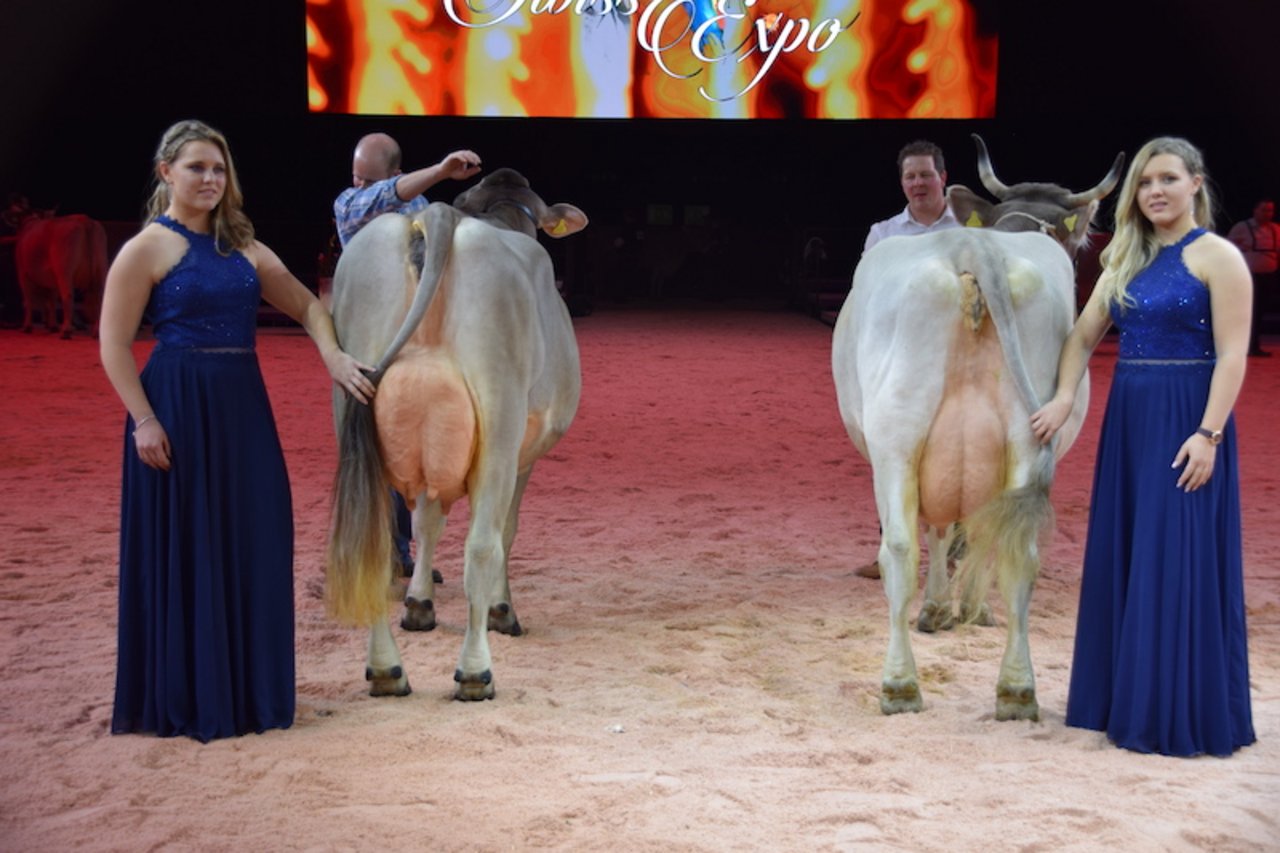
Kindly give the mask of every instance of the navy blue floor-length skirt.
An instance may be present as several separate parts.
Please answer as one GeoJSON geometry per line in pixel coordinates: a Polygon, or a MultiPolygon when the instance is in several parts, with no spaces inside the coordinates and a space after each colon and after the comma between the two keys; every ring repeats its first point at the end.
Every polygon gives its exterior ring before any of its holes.
{"type": "Polygon", "coordinates": [[[1235,423],[1227,423],[1210,482],[1189,494],[1175,487],[1180,471],[1171,467],[1180,445],[1199,427],[1207,398],[1212,363],[1137,363],[1118,361],[1098,445],[1066,724],[1102,731],[1117,745],[1131,750],[1181,756],[1203,754],[1226,755],[1255,741],[1250,704],[1235,423]]]}
{"type": "Polygon", "coordinates": [[[138,459],[131,434],[132,422],[126,424],[122,491],[117,682],[112,731],[186,735],[201,741],[290,726],[295,708],[292,509],[290,489],[279,439],[255,353],[247,349],[233,352],[156,349],[142,374],[143,385],[171,444],[172,466],[168,473],[149,468],[138,459]]]}

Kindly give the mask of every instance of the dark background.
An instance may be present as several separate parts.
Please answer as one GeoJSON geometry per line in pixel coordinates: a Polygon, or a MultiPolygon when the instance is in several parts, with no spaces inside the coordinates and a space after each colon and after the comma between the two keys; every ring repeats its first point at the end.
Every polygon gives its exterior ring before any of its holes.
{"type": "MultiPolygon", "coordinates": [[[[339,116],[307,113],[304,3],[230,0],[216,4],[73,0],[5,0],[0,7],[0,193],[22,190],[34,205],[111,221],[137,221],[148,189],[152,153],[162,131],[176,119],[199,117],[227,133],[259,236],[280,253],[303,281],[314,285],[317,255],[329,237],[331,200],[350,180],[350,148],[366,131],[385,130],[401,140],[407,169],[434,162],[454,147],[472,147],[490,169],[506,164],[521,170],[548,201],[573,201],[593,219],[589,230],[552,247],[563,272],[600,297],[627,296],[607,279],[619,273],[599,258],[644,225],[650,204],[669,205],[678,231],[689,207],[706,211],[711,225],[686,229],[676,253],[699,241],[718,244],[695,275],[672,275],[656,296],[766,294],[777,291],[807,234],[825,234],[838,274],[848,275],[870,223],[902,209],[893,158],[901,144],[918,136],[935,140],[947,151],[950,182],[978,187],[970,132],[986,137],[999,176],[1007,183],[1046,179],[1077,189],[1096,184],[1120,149],[1131,153],[1154,134],[1182,134],[1202,147],[1219,194],[1219,231],[1247,215],[1258,195],[1280,193],[1280,82],[1273,71],[1280,42],[1280,4],[1271,0],[1165,0],[1161,2],[980,0],[982,22],[1000,33],[997,118],[971,121],[750,121],[501,119],[339,116]]],[[[450,182],[431,195],[448,200],[464,186],[450,182]]],[[[662,229],[650,228],[648,248],[658,250],[662,229]]]]}

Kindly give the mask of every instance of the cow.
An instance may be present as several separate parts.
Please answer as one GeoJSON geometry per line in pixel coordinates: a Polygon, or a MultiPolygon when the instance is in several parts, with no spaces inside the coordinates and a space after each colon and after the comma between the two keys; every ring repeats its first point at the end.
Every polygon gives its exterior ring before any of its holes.
{"type": "Polygon", "coordinates": [[[960,619],[991,624],[985,597],[994,577],[1006,603],[1007,643],[997,682],[997,720],[1040,718],[1026,632],[1030,595],[1039,567],[1037,536],[1053,520],[1049,494],[1055,463],[1077,436],[1088,405],[1087,375],[1081,381],[1070,418],[1052,446],[1042,447],[1030,432],[1029,417],[1055,390],[1059,352],[1076,316],[1071,256],[1085,239],[1099,201],[1116,186],[1125,159],[1122,151],[1101,183],[1077,194],[1052,184],[1028,183],[1007,187],[996,178],[984,142],[975,135],[982,184],[1000,200],[995,205],[958,185],[948,191],[948,202],[958,219],[970,227],[881,241],[862,257],[833,332],[832,367],[841,418],[857,450],[870,462],[882,537],[878,555],[889,609],[889,642],[883,669],[880,707],[884,715],[923,709],[909,636],[907,610],[916,593],[920,524],[926,527],[929,567],[917,627],[928,632],[953,625],[952,588],[958,593],[960,619]],[[959,523],[965,532],[966,548],[954,579],[947,581],[947,557],[959,523]]]}
{"type": "Polygon", "coordinates": [[[54,329],[57,315],[56,305],[61,303],[62,315],[60,330],[62,339],[72,338],[75,292],[80,291],[84,296],[84,309],[91,334],[96,337],[107,264],[107,242],[103,225],[87,216],[77,214],[59,217],[34,219],[23,225],[18,235],[15,248],[16,269],[24,304],[22,332],[31,333],[33,326],[33,310],[40,309],[47,329],[54,329]]]}
{"type": "Polygon", "coordinates": [[[515,170],[498,169],[458,197],[453,204],[433,203],[414,218],[388,213],[369,223],[350,241],[336,268],[332,297],[333,318],[343,349],[374,369],[370,376],[378,387],[372,407],[335,392],[335,414],[340,444],[325,589],[330,613],[341,621],[372,626],[366,671],[371,695],[407,695],[411,689],[386,617],[392,566],[389,483],[413,506],[418,555],[406,595],[402,627],[415,631],[435,628],[432,562],[451,504],[466,495],[471,517],[465,544],[463,583],[468,603],[468,622],[455,675],[455,698],[475,701],[494,697],[488,628],[516,636],[522,632],[512,604],[507,572],[521,500],[534,465],[568,429],[578,406],[581,387],[579,355],[568,311],[556,289],[551,260],[536,238],[538,228],[557,239],[584,229],[588,217],[572,204],[547,205],[515,170]]]}

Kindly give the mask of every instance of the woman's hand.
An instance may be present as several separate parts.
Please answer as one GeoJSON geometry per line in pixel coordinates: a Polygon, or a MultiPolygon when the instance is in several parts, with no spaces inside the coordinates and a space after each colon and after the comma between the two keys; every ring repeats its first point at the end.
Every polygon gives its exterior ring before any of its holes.
{"type": "Polygon", "coordinates": [[[1174,469],[1184,467],[1175,486],[1189,493],[1198,489],[1210,480],[1216,463],[1217,446],[1204,436],[1194,432],[1181,446],[1172,465],[1174,469]]]}
{"type": "Polygon", "coordinates": [[[372,368],[358,361],[338,348],[325,358],[326,366],[334,382],[362,403],[368,405],[374,396],[375,387],[367,374],[372,368]]]}
{"type": "Polygon", "coordinates": [[[1033,433],[1041,444],[1048,444],[1070,416],[1074,401],[1056,396],[1030,416],[1030,421],[1033,433]]]}
{"type": "Polygon", "coordinates": [[[161,471],[170,471],[171,457],[169,440],[166,431],[155,416],[142,419],[141,423],[135,427],[133,434],[135,445],[139,458],[144,464],[161,471]]]}

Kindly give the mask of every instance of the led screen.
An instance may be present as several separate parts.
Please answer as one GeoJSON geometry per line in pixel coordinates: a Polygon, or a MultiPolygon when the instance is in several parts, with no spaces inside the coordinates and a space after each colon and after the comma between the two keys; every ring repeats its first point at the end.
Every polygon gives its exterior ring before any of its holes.
{"type": "Polygon", "coordinates": [[[617,118],[829,119],[993,117],[995,109],[997,35],[979,26],[974,0],[307,0],[308,107],[315,112],[457,116],[617,118]]]}

